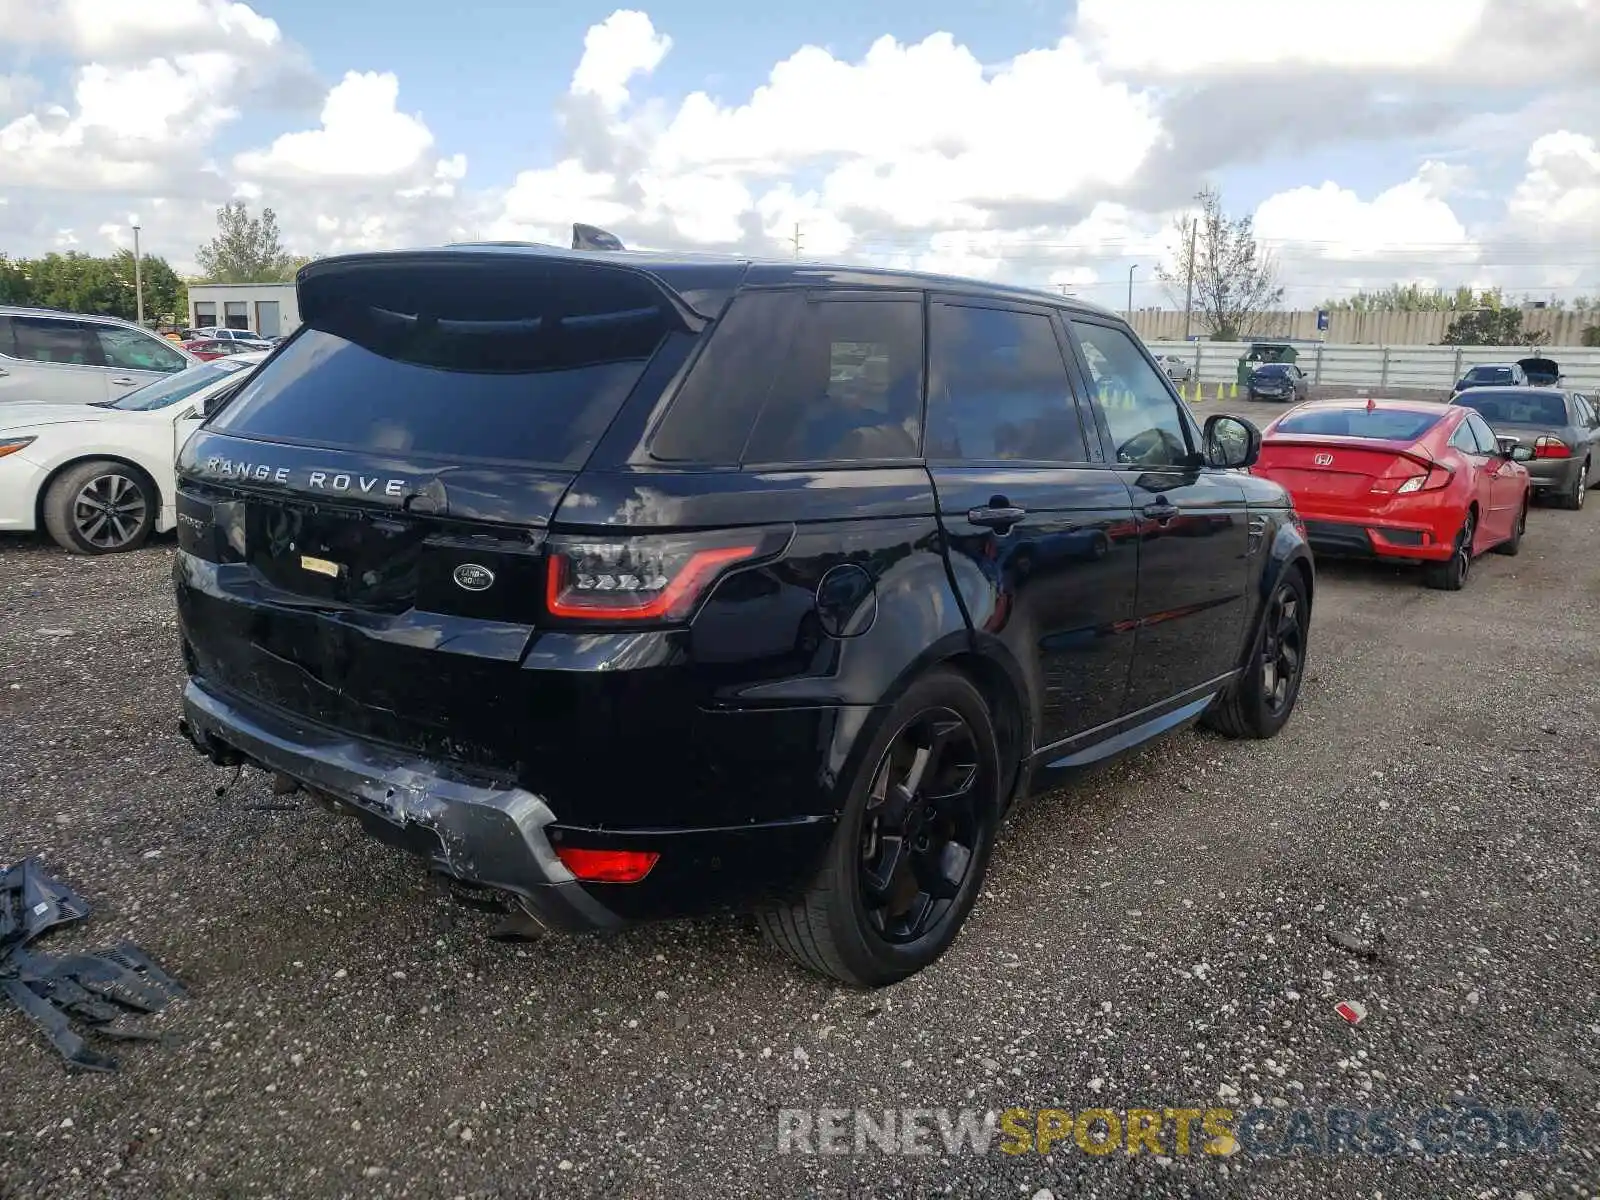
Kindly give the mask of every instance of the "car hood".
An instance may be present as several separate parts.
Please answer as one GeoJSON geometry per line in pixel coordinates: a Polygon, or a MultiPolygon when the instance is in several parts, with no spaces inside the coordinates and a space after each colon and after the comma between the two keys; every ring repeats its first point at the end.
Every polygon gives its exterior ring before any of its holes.
{"type": "Polygon", "coordinates": [[[0,434],[21,430],[68,424],[90,424],[99,426],[143,422],[168,414],[166,409],[146,411],[112,409],[83,404],[23,403],[0,403],[0,434]]]}
{"type": "Polygon", "coordinates": [[[1555,360],[1540,356],[1530,356],[1517,361],[1533,385],[1551,385],[1559,382],[1561,375],[1559,365],[1555,360]]]}

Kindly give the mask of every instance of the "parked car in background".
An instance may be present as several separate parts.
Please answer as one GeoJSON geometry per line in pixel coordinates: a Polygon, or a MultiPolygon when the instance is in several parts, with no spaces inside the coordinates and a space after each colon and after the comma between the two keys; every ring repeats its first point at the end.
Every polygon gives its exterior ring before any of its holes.
{"type": "Polygon", "coordinates": [[[1169,378],[1178,383],[1185,383],[1193,379],[1194,373],[1191,363],[1175,355],[1156,355],[1155,360],[1169,378]]]}
{"type": "Polygon", "coordinates": [[[0,531],[34,531],[42,525],[59,545],[75,553],[102,554],[136,549],[153,532],[171,530],[176,519],[174,461],[178,449],[200,422],[207,403],[241,381],[266,356],[243,354],[193,366],[117,398],[92,405],[13,404],[0,407],[0,531]]]}
{"type": "Polygon", "coordinates": [[[1263,431],[1261,455],[1251,472],[1279,483],[1289,491],[1316,553],[1421,562],[1427,586],[1455,591],[1465,584],[1474,559],[1488,550],[1516,555],[1526,524],[1530,493],[1529,474],[1523,463],[1533,452],[1513,437],[1500,437],[1478,413],[1467,407],[1387,400],[1337,400],[1302,404],[1279,417],[1263,431]]]}
{"type": "Polygon", "coordinates": [[[1526,372],[1520,363],[1494,363],[1474,365],[1463,374],[1453,387],[1451,397],[1471,388],[1486,386],[1509,387],[1527,386],[1529,382],[1526,372]]]}
{"type": "Polygon", "coordinates": [[[1253,367],[1248,377],[1247,398],[1251,400],[1264,400],[1284,402],[1307,400],[1309,392],[1309,379],[1296,364],[1283,362],[1261,364],[1253,367]]]}
{"type": "Polygon", "coordinates": [[[302,328],[182,450],[176,585],[187,683],[183,729],[213,762],[250,764],[340,800],[374,830],[399,836],[461,882],[496,891],[551,927],[592,930],[731,904],[754,907],[771,942],[813,969],[861,987],[898,981],[939,958],[967,918],[1012,799],[1202,716],[1228,736],[1272,737],[1291,715],[1305,665],[1314,568],[1283,488],[1241,473],[1260,444],[1256,428],[1230,415],[1196,422],[1125,320],[1062,296],[913,273],[511,245],[323,258],[299,273],[302,328]],[[425,321],[428,338],[394,336],[425,321]]]}
{"type": "Polygon", "coordinates": [[[1554,360],[1541,356],[1531,356],[1518,361],[1518,366],[1522,368],[1529,385],[1543,387],[1559,386],[1563,378],[1558,363],[1554,360]]]}
{"type": "Polygon", "coordinates": [[[1532,459],[1526,464],[1534,493],[1552,498],[1564,508],[1581,509],[1589,489],[1600,483],[1600,415],[1587,396],[1576,392],[1545,386],[1517,388],[1473,388],[1454,397],[1452,405],[1469,407],[1479,413],[1498,434],[1515,436],[1532,449],[1532,459]]]}
{"type": "Polygon", "coordinates": [[[237,343],[250,350],[268,349],[277,339],[269,339],[251,330],[222,327],[205,327],[195,331],[197,336],[212,340],[237,343]]]}
{"type": "Polygon", "coordinates": [[[14,403],[91,404],[111,400],[162,377],[187,369],[198,361],[179,346],[132,323],[109,317],[76,315],[40,309],[0,306],[0,409],[14,403]]]}
{"type": "Polygon", "coordinates": [[[201,338],[184,342],[183,348],[200,361],[210,361],[223,357],[245,353],[263,353],[262,348],[254,347],[250,342],[201,338]]]}

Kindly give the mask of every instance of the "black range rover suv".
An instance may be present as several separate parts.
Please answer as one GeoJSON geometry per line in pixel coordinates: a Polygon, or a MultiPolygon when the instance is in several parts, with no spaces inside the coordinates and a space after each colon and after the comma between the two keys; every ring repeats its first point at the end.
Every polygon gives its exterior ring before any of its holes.
{"type": "Polygon", "coordinates": [[[1313,563],[1284,490],[1246,474],[1260,437],[1246,421],[1213,416],[1202,431],[1130,328],[1112,314],[1052,295],[899,272],[499,245],[347,256],[311,263],[298,278],[304,325],[212,413],[181,453],[176,587],[188,681],[183,730],[216,763],[256,765],[341,806],[466,884],[506,893],[545,925],[580,931],[731,904],[754,907],[769,939],[806,965],[856,985],[881,985],[915,972],[944,952],[970,910],[1007,806],[1072,771],[1199,718],[1230,736],[1271,737],[1290,715],[1305,667],[1313,563]]]}

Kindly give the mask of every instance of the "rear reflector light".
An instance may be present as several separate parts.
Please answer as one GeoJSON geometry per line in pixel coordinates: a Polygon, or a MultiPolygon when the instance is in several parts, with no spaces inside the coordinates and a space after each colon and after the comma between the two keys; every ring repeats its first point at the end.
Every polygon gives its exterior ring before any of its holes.
{"type": "Polygon", "coordinates": [[[1411,477],[1405,480],[1396,490],[1396,494],[1407,494],[1421,490],[1428,477],[1424,474],[1411,477]]]}
{"type": "Polygon", "coordinates": [[[613,540],[554,538],[550,539],[546,594],[548,612],[556,618],[611,621],[676,621],[686,619],[715,582],[731,567],[771,555],[786,545],[790,531],[754,530],[720,535],[672,535],[617,538],[613,540]]]}
{"type": "Polygon", "coordinates": [[[1371,489],[1372,493],[1402,495],[1432,490],[1436,490],[1447,486],[1453,477],[1453,473],[1447,468],[1434,467],[1421,474],[1416,474],[1402,478],[1394,477],[1381,477],[1375,481],[1371,489]]]}
{"type": "Polygon", "coordinates": [[[658,852],[627,850],[608,850],[558,847],[556,851],[558,857],[577,879],[587,882],[633,883],[645,879],[659,858],[658,852]]]}
{"type": "Polygon", "coordinates": [[[1546,435],[1537,438],[1534,447],[1534,458],[1539,459],[1563,459],[1571,457],[1571,449],[1562,441],[1558,438],[1546,435]]]}

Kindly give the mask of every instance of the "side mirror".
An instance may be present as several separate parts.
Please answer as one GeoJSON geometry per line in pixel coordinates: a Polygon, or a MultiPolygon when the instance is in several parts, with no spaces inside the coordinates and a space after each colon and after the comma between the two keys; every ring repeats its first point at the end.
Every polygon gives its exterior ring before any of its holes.
{"type": "Polygon", "coordinates": [[[1259,457],[1261,448],[1261,432],[1255,425],[1246,419],[1223,415],[1213,415],[1205,421],[1203,436],[1205,458],[1211,466],[1226,469],[1242,469],[1253,465],[1259,457]]]}

